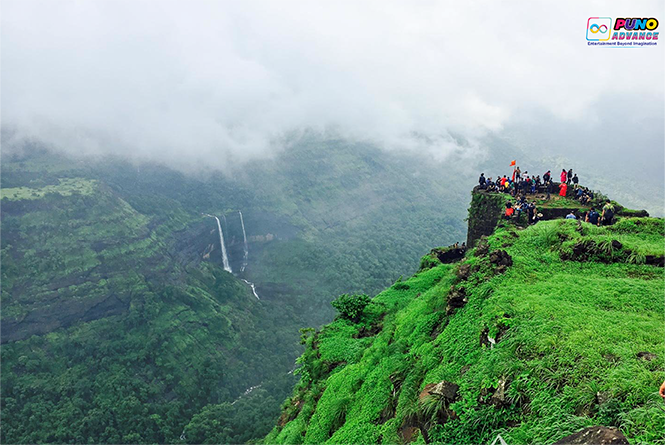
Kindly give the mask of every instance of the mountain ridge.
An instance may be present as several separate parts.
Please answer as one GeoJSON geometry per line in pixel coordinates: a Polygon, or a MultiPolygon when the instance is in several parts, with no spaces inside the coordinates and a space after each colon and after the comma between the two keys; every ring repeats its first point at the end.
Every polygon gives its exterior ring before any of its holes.
{"type": "MultiPolygon", "coordinates": [[[[631,440],[658,444],[664,441],[665,415],[656,391],[665,375],[658,365],[663,357],[662,295],[664,291],[661,266],[645,264],[647,255],[663,257],[665,224],[661,218],[622,217],[612,226],[598,227],[574,220],[555,219],[528,226],[490,217],[492,231],[458,263],[442,264],[436,252],[422,259],[420,272],[377,295],[357,323],[340,316],[333,323],[303,336],[306,350],[299,360],[301,379],[292,396],[284,404],[281,418],[264,443],[490,443],[499,434],[509,443],[552,443],[595,423],[618,428],[631,440]]],[[[474,190],[468,225],[480,218],[478,200],[486,196],[474,190]]],[[[503,203],[507,195],[494,194],[503,203]]]]}

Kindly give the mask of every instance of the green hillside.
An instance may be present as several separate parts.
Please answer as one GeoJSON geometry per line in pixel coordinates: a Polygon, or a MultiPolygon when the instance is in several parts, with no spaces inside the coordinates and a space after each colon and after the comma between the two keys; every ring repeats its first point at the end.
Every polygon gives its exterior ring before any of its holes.
{"type": "Polygon", "coordinates": [[[434,253],[422,259],[423,269],[405,281],[399,281],[373,299],[357,323],[342,316],[318,331],[305,332],[306,351],[299,360],[301,379],[291,397],[284,403],[281,418],[264,443],[491,443],[499,433],[509,444],[550,443],[590,425],[618,426],[632,443],[665,444],[665,410],[656,391],[664,378],[663,268],[648,263],[662,263],[665,227],[662,219],[622,217],[614,226],[602,227],[561,219],[540,222],[527,228],[502,223],[458,264],[441,264],[434,253]]]}
{"type": "MultiPolygon", "coordinates": [[[[178,251],[168,233],[182,231],[188,221],[186,213],[175,210],[167,220],[157,221],[140,212],[102,184],[78,178],[49,185],[44,197],[27,198],[12,196],[3,202],[2,297],[2,405],[3,411],[2,438],[4,443],[72,442],[93,443],[171,442],[177,440],[190,419],[206,405],[219,405],[232,413],[244,404],[230,405],[247,387],[274,377],[274,367],[287,370],[298,350],[292,342],[279,341],[289,337],[288,324],[294,317],[278,305],[267,307],[256,300],[249,287],[210,261],[187,266],[177,260],[178,251]],[[86,192],[68,193],[72,182],[86,184],[86,192]]],[[[284,370],[280,387],[266,404],[276,404],[291,382],[284,370]]],[[[227,439],[244,437],[228,433],[227,439]]]]}
{"type": "Polygon", "coordinates": [[[156,165],[133,165],[118,159],[86,160],[70,159],[31,148],[18,155],[2,154],[2,443],[76,442],[81,443],[239,443],[266,436],[279,416],[279,404],[292,392],[294,359],[302,352],[297,329],[330,321],[334,312],[329,304],[336,294],[364,289],[374,294],[403,274],[412,273],[429,246],[463,239],[464,229],[461,212],[440,210],[461,201],[460,185],[438,179],[436,169],[421,169],[414,161],[345,142],[304,139],[287,149],[276,158],[228,173],[184,174],[156,165]],[[223,271],[216,222],[203,214],[220,216],[235,276],[223,271]],[[249,265],[240,273],[244,247],[238,211],[243,211],[249,244],[249,265]],[[242,278],[256,283],[259,301],[242,278]],[[411,203],[408,196],[422,195],[418,203],[411,203]],[[339,176],[353,166],[351,176],[339,176]],[[323,144],[327,156],[317,154],[323,144]]]}

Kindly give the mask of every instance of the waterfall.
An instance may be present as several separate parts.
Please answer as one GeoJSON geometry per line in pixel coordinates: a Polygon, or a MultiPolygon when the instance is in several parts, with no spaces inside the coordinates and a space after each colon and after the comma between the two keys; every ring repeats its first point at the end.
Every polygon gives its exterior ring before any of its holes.
{"type": "MultiPolygon", "coordinates": [[[[233,273],[231,266],[230,266],[225,244],[223,234],[222,227],[219,218],[213,215],[205,214],[205,216],[215,218],[218,228],[220,239],[220,243],[222,252],[223,266],[226,271],[230,273],[233,273]]],[[[243,272],[247,264],[248,250],[247,245],[247,241],[242,214],[239,210],[239,212],[243,231],[244,247],[244,259],[242,268],[243,272]]],[[[249,285],[253,294],[257,300],[261,300],[256,290],[255,284],[243,278],[240,279],[248,285],[249,285]]]]}
{"type": "Polygon", "coordinates": [[[241,272],[245,272],[244,271],[247,266],[248,262],[248,246],[247,239],[242,212],[239,209],[238,213],[239,213],[242,230],[243,236],[244,248],[244,252],[243,263],[241,267],[241,272]]]}
{"type": "Polygon", "coordinates": [[[243,281],[250,286],[253,294],[257,299],[258,300],[260,300],[258,293],[257,293],[255,284],[245,279],[242,279],[242,281],[243,281]]]}
{"type": "Polygon", "coordinates": [[[224,240],[223,233],[220,221],[217,216],[209,215],[205,216],[214,217],[217,223],[220,240],[221,250],[222,254],[223,266],[225,271],[232,273],[231,267],[229,263],[228,257],[224,240]]]}

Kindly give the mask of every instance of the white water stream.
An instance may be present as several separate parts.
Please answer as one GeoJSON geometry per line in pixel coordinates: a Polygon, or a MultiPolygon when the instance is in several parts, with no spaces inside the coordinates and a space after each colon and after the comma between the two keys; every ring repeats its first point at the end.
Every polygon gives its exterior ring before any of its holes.
{"type": "Polygon", "coordinates": [[[228,272],[233,273],[232,269],[230,265],[226,249],[223,233],[219,217],[207,214],[205,216],[212,217],[215,219],[217,223],[220,241],[221,251],[222,252],[223,268],[228,272]]]}
{"type": "MultiPolygon", "coordinates": [[[[214,218],[216,220],[220,239],[220,244],[222,252],[223,268],[228,272],[233,273],[232,269],[230,265],[224,239],[222,227],[219,218],[213,215],[205,214],[205,216],[214,218]]],[[[242,212],[238,211],[240,217],[243,234],[244,250],[244,254],[243,263],[241,268],[241,272],[244,271],[247,265],[248,257],[248,246],[244,223],[242,212]]],[[[261,300],[256,290],[255,284],[243,278],[240,279],[248,285],[249,285],[254,296],[259,300],[261,300]]],[[[225,216],[224,218],[226,222],[225,216]]]]}
{"type": "Polygon", "coordinates": [[[244,248],[244,252],[243,263],[241,267],[241,272],[245,272],[244,271],[247,266],[248,262],[248,246],[247,239],[244,222],[243,216],[241,211],[240,210],[238,211],[240,218],[243,235],[244,248]]]}

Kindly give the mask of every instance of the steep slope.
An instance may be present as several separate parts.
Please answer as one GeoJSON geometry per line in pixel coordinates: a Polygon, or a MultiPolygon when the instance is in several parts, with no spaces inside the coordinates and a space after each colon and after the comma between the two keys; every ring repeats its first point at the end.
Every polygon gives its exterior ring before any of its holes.
{"type": "Polygon", "coordinates": [[[632,443],[665,443],[665,411],[656,390],[663,379],[663,295],[665,291],[662,268],[646,263],[648,257],[662,258],[665,245],[663,220],[652,218],[620,218],[616,225],[601,228],[569,220],[544,221],[525,229],[499,223],[498,230],[457,264],[441,264],[433,253],[422,260],[423,269],[404,282],[398,282],[374,298],[357,324],[342,317],[302,340],[308,345],[299,362],[301,379],[292,397],[284,403],[282,416],[265,443],[406,443],[410,442],[491,443],[499,433],[509,443],[551,443],[584,427],[597,424],[620,427],[632,443]]]}

